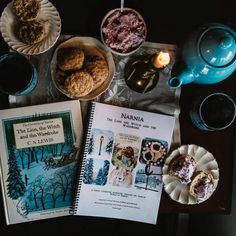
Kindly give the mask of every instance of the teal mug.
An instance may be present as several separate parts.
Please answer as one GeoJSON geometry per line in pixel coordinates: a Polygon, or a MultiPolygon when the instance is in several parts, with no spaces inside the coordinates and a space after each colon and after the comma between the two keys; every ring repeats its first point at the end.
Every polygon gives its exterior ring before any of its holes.
{"type": "Polygon", "coordinates": [[[31,92],[32,92],[35,87],[36,87],[38,80],[38,74],[36,69],[34,65],[24,56],[18,53],[14,52],[10,52],[0,56],[0,91],[6,94],[11,95],[17,96],[26,95],[31,92]]]}
{"type": "Polygon", "coordinates": [[[191,109],[190,110],[190,117],[194,125],[198,128],[202,130],[209,131],[217,131],[225,129],[231,125],[234,121],[236,116],[236,106],[234,100],[228,95],[224,93],[212,93],[205,97],[197,99],[192,105],[191,109]]]}

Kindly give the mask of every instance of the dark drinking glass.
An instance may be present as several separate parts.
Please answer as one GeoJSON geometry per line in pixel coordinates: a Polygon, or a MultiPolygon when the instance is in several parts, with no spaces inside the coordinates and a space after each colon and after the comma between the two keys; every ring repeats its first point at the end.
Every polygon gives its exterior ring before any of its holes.
{"type": "Polygon", "coordinates": [[[11,52],[0,56],[0,91],[7,94],[14,95],[25,95],[29,93],[36,87],[38,79],[38,75],[35,67],[34,66],[27,58],[20,54],[11,52]]]}
{"type": "Polygon", "coordinates": [[[236,112],[236,108],[234,100],[228,95],[224,93],[213,93],[202,99],[200,99],[193,103],[193,105],[190,111],[190,116],[193,123],[197,128],[204,130],[211,131],[215,131],[224,129],[230,126],[233,122],[235,118],[236,112]]]}

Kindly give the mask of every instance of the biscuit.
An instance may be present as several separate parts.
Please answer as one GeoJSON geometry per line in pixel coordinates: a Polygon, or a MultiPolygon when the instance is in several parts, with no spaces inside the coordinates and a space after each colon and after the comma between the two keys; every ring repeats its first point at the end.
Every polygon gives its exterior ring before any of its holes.
{"type": "Polygon", "coordinates": [[[75,72],[70,75],[66,77],[64,84],[64,90],[72,97],[79,97],[84,96],[91,92],[93,88],[93,79],[90,74],[84,71],[77,71],[79,72],[75,72]]]}
{"type": "Polygon", "coordinates": [[[45,36],[45,29],[43,23],[44,22],[33,20],[31,21],[25,22],[21,22],[19,26],[18,32],[18,36],[19,40],[28,45],[31,45],[40,42],[45,36]]]}
{"type": "Polygon", "coordinates": [[[93,90],[97,89],[107,78],[108,76],[108,66],[106,61],[102,58],[98,56],[87,56],[84,65],[85,70],[92,76],[94,84],[94,86],[93,90]]]}
{"type": "Polygon", "coordinates": [[[40,5],[38,1],[36,0],[13,0],[13,11],[18,18],[22,21],[26,21],[33,20],[37,17],[40,7],[40,5]]]}
{"type": "Polygon", "coordinates": [[[63,48],[59,48],[58,52],[57,53],[57,64],[60,69],[64,71],[73,70],[77,70],[82,68],[84,61],[84,53],[80,48],[72,47],[67,47],[63,48]]]}
{"type": "Polygon", "coordinates": [[[207,173],[203,171],[200,171],[196,172],[190,185],[189,192],[190,194],[196,198],[198,202],[201,202],[206,200],[211,196],[215,189],[215,185],[213,176],[209,173],[207,173]]]}

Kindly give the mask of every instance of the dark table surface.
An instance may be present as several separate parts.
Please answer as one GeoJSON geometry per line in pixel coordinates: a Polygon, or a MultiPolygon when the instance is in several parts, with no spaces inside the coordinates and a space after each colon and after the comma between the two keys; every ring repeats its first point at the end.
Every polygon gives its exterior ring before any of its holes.
{"type": "MultiPolygon", "coordinates": [[[[230,95],[236,100],[236,75],[235,73],[226,80],[214,85],[203,86],[190,84],[182,87],[180,103],[181,109],[180,119],[181,137],[182,144],[189,144],[193,143],[204,147],[213,154],[217,161],[220,169],[220,180],[217,189],[211,198],[207,201],[198,205],[183,205],[173,201],[163,192],[160,207],[159,218],[156,226],[133,222],[128,222],[120,220],[84,217],[62,217],[54,219],[45,220],[12,226],[6,226],[2,198],[0,202],[0,235],[7,235],[23,234],[32,235],[44,234],[49,235],[71,233],[77,234],[95,230],[102,231],[108,229],[114,229],[118,232],[137,232],[142,229],[148,233],[155,233],[160,232],[165,233],[175,231],[174,225],[177,213],[183,212],[188,213],[204,213],[229,214],[231,209],[232,182],[235,135],[235,124],[223,131],[213,132],[207,132],[201,131],[193,127],[188,114],[191,103],[200,95],[208,94],[215,91],[225,92],[230,95]]],[[[176,44],[180,48],[188,33],[205,23],[214,22],[223,23],[236,28],[235,8],[236,4],[232,0],[178,1],[178,5],[173,5],[172,1],[136,0],[125,0],[125,6],[136,9],[144,18],[146,22],[148,31],[147,40],[152,42],[176,44]]],[[[116,0],[111,1],[109,0],[61,1],[52,0],[51,2],[55,5],[60,14],[62,21],[62,34],[74,34],[82,36],[91,36],[100,39],[100,23],[107,12],[112,9],[119,7],[120,1],[116,0]]],[[[0,94],[0,109],[7,108],[7,99],[6,95],[0,94]]],[[[0,35],[0,53],[10,50],[0,35]]],[[[9,1],[5,0],[0,0],[0,11],[1,13],[9,1]]]]}

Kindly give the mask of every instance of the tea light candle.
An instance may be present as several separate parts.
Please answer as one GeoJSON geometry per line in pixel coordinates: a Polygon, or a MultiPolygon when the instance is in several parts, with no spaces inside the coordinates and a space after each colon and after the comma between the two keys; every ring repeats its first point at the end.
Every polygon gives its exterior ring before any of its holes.
{"type": "Polygon", "coordinates": [[[170,56],[168,52],[165,52],[161,51],[155,55],[153,59],[153,65],[157,68],[159,69],[164,67],[168,65],[170,62],[170,56]]]}

